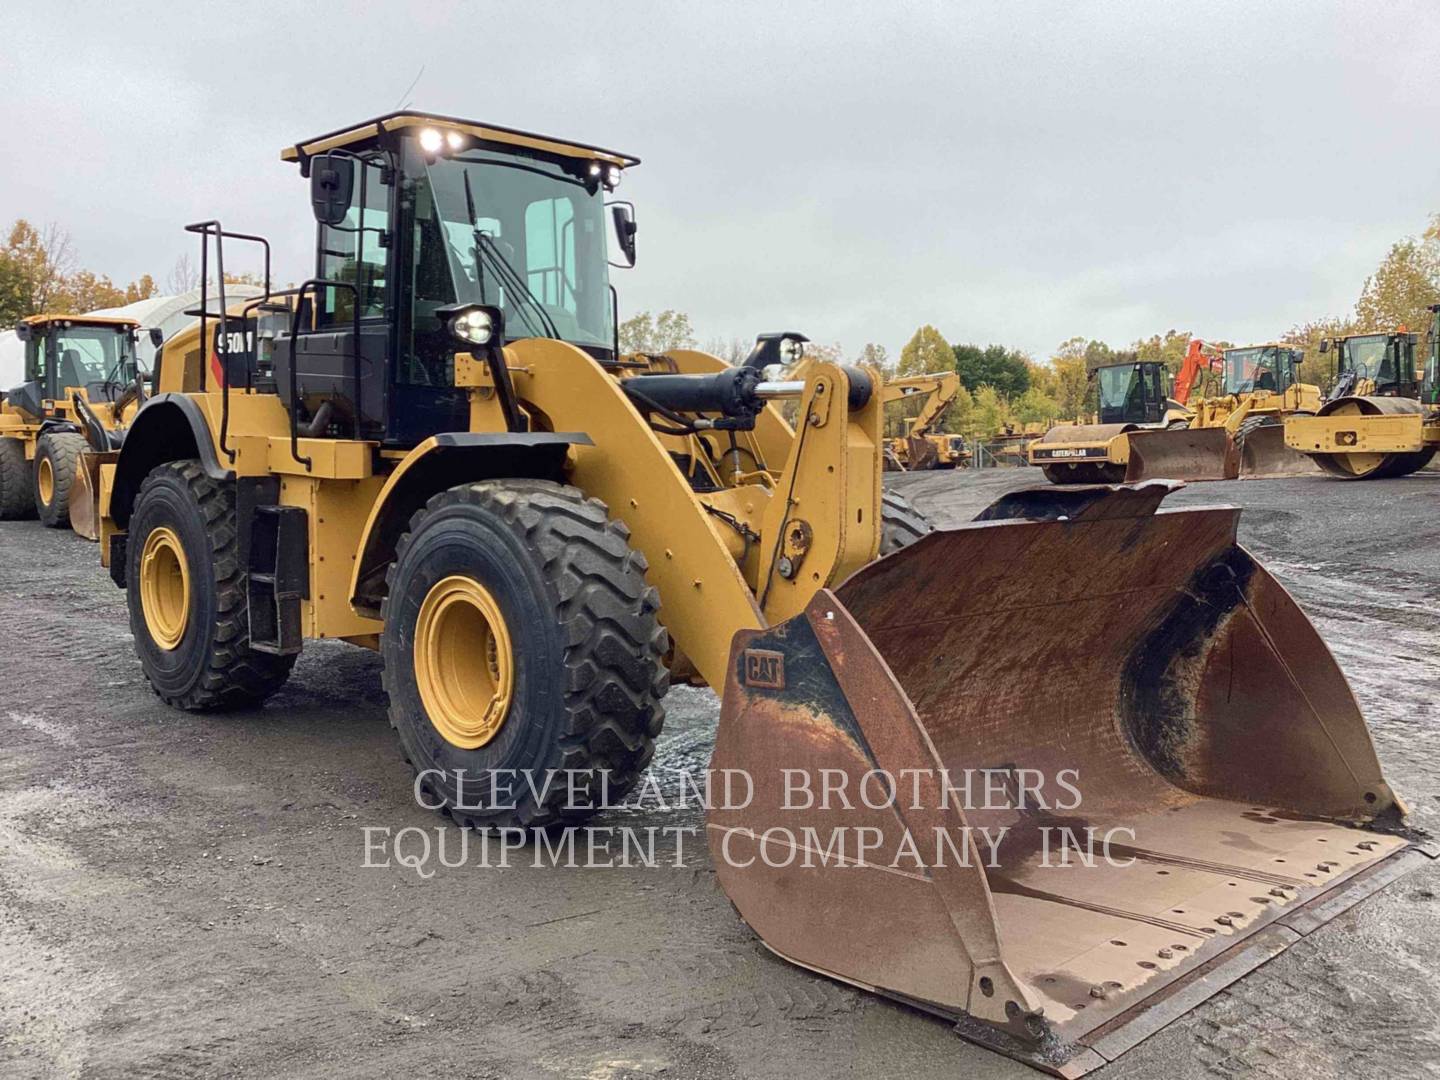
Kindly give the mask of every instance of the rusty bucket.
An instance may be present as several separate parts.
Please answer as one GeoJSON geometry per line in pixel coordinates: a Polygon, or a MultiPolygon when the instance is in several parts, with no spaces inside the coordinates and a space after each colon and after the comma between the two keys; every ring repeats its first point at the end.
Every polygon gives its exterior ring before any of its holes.
{"type": "Polygon", "coordinates": [[[108,451],[101,453],[86,449],[77,456],[75,475],[69,492],[69,519],[72,531],[90,541],[99,541],[99,472],[101,463],[118,461],[118,452],[108,451]]]}
{"type": "Polygon", "coordinates": [[[1239,456],[1237,446],[1223,427],[1208,428],[1171,429],[1137,432],[1129,435],[1129,460],[1124,480],[1131,483],[1157,479],[1190,481],[1235,479],[1239,474],[1239,456]]]}
{"type": "Polygon", "coordinates": [[[1121,488],[1049,488],[1011,494],[968,526],[935,532],[817,595],[804,613],[770,628],[736,635],[712,767],[747,773],[750,797],[712,806],[706,825],[719,880],[742,916],[772,950],[795,963],[952,1019],[961,1035],[1061,1076],[1078,1076],[1107,1062],[1424,858],[1389,831],[1403,811],[1383,777],[1356,701],[1324,642],[1284,589],[1236,543],[1237,508],[1157,511],[1170,483],[1121,488]]]}
{"type": "Polygon", "coordinates": [[[1244,479],[1278,478],[1300,476],[1317,476],[1322,474],[1322,468],[1309,457],[1290,448],[1285,444],[1283,423],[1278,422],[1257,427],[1243,433],[1243,437],[1237,439],[1240,463],[1239,478],[1244,479]]]}

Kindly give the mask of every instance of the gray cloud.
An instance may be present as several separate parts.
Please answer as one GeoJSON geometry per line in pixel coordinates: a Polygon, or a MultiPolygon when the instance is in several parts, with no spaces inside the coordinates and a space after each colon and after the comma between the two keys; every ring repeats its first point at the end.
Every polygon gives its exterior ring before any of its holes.
{"type": "Polygon", "coordinates": [[[1435,208],[1440,151],[1432,135],[1440,33],[1432,4],[795,3],[425,4],[43,4],[11,1],[0,16],[8,56],[0,80],[14,129],[0,183],[0,216],[64,223],[87,266],[124,280],[148,271],[161,279],[188,244],[180,225],[207,216],[273,237],[282,281],[308,274],[313,231],[297,172],[276,157],[286,143],[391,109],[423,64],[414,105],[614,146],[645,158],[622,188],[640,207],[641,267],[618,278],[624,311],[672,307],[689,311],[702,338],[793,327],[853,350],[869,339],[897,350],[919,322],[934,322],[953,340],[1000,341],[1042,354],[1073,333],[1122,342],[1171,327],[1240,340],[1270,337],[1300,319],[1345,309],[1392,240],[1419,231],[1435,208]]]}

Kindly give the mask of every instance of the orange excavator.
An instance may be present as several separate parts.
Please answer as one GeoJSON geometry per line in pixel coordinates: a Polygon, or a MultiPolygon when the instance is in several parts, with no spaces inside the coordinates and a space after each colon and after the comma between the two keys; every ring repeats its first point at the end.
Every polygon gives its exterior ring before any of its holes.
{"type": "Polygon", "coordinates": [[[1179,404],[1188,406],[1191,395],[1199,385],[1201,398],[1205,396],[1210,383],[1222,376],[1224,355],[1222,349],[1198,338],[1192,338],[1174,383],[1173,397],[1179,404]]]}

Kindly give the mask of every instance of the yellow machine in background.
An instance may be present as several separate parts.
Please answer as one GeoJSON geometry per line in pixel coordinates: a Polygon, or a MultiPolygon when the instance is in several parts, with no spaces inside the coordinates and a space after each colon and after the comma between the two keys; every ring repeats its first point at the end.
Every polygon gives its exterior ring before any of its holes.
{"type": "MultiPolygon", "coordinates": [[[[932,432],[941,422],[958,394],[961,384],[955,371],[896,378],[885,384],[882,396],[883,405],[889,406],[897,402],[923,397],[924,401],[920,411],[913,417],[895,416],[904,431],[886,440],[886,471],[914,471],[932,469],[950,469],[965,466],[971,455],[961,435],[932,432]]],[[[887,428],[895,426],[887,417],[887,428]]]]}
{"type": "Polygon", "coordinates": [[[1131,437],[1148,428],[1184,426],[1192,414],[1169,396],[1164,365],[1157,361],[1138,361],[1133,358],[1093,368],[1087,376],[1098,384],[1098,424],[1056,424],[1044,436],[1027,444],[1028,463],[1042,468],[1047,479],[1056,484],[1089,483],[1117,483],[1126,480],[1131,456],[1131,437]]]}
{"type": "Polygon", "coordinates": [[[1170,430],[1141,433],[1132,437],[1126,479],[1133,481],[1156,478],[1210,480],[1301,475],[1316,471],[1310,461],[1285,447],[1283,424],[1288,416],[1315,413],[1321,402],[1319,386],[1301,382],[1298,374],[1304,352],[1284,343],[1274,342],[1224,350],[1222,393],[1191,399],[1192,419],[1170,430]]]}
{"type": "Polygon", "coordinates": [[[1327,474],[1340,479],[1378,479],[1408,475],[1426,466],[1440,449],[1440,335],[1440,307],[1433,305],[1424,364],[1417,370],[1414,353],[1417,335],[1403,331],[1357,335],[1321,342],[1324,352],[1333,347],[1339,355],[1337,384],[1315,417],[1297,416],[1285,421],[1286,446],[1306,455],[1327,474]]]}
{"type": "Polygon", "coordinates": [[[87,425],[112,432],[133,415],[144,397],[143,382],[134,351],[141,325],[133,319],[101,316],[35,315],[22,320],[15,330],[25,347],[24,382],[5,391],[0,405],[0,520],[38,515],[45,525],[57,528],[72,524],[72,506],[77,532],[90,533],[94,519],[85,512],[93,505],[91,479],[81,461],[87,425]]]}
{"type": "MultiPolygon", "coordinates": [[[[606,236],[634,263],[634,211],[604,201],[636,158],[596,147],[471,121],[400,112],[301,142],[283,152],[307,177],[319,231],[317,276],[286,297],[271,292],[221,321],[213,369],[205,354],[215,315],[162,350],[155,387],[100,476],[103,556],[127,596],[136,653],[163,700],[190,710],[256,703],[282,686],[307,638],[338,637],[379,651],[391,722],[426,802],[474,828],[551,829],[582,822],[633,788],[650,762],[671,677],[700,678],[722,695],[712,768],[748,777],[752,797],[711,806],[705,826],[718,879],[742,916],[781,957],[952,1018],[965,1036],[1068,1077],[1098,1066],[1297,937],[1283,922],[1316,917],[1405,869],[1404,840],[1368,828],[1400,817],[1345,679],[1295,602],[1236,542],[1236,509],[1155,512],[1170,486],[1013,492],[965,527],[938,530],[881,488],[883,393],[875,370],[816,361],[801,382],[764,376],[801,345],[797,334],[762,335],[739,367],[694,351],[627,357],[618,350],[606,236]],[[1006,791],[1072,772],[1085,804],[969,805],[943,782],[992,769],[1006,791]],[[1040,866],[1044,828],[1082,821],[1125,843],[1117,864],[1040,866]],[[858,795],[867,777],[909,777],[902,800],[789,803],[785,775],[818,771],[858,795]],[[980,854],[970,822],[1009,837],[991,861],[980,854]],[[775,406],[798,402],[793,428],[775,406]],[[856,854],[856,834],[880,845],[856,854]]],[[[219,252],[245,238],[212,221],[191,227],[219,252]]]]}

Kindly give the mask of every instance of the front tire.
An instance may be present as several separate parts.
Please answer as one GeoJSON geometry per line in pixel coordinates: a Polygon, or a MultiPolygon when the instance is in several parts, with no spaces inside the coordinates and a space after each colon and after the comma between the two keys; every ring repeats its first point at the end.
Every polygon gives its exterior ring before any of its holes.
{"type": "Polygon", "coordinates": [[[169,705],[195,712],[257,704],[277,691],[285,682],[296,658],[257,652],[250,647],[245,573],[238,556],[234,484],[211,479],[196,460],[182,460],[159,466],[148,475],[140,489],[128,526],[126,578],[131,627],[140,660],[153,689],[169,705]]]}
{"type": "Polygon", "coordinates": [[[652,757],[670,677],[663,662],[669,637],[658,621],[659,593],[645,582],[646,560],[629,546],[626,526],[610,519],[604,505],[571,487],[540,480],[502,480],[466,484],[438,494],[412,519],[389,573],[381,639],[384,684],[390,700],[390,717],[426,802],[466,827],[535,829],[580,823],[633,788],[652,757]]]}
{"type": "Polygon", "coordinates": [[[33,516],[35,512],[31,475],[31,467],[26,461],[23,441],[13,438],[0,438],[0,520],[15,520],[33,516]]]}
{"type": "Polygon", "coordinates": [[[933,522],[897,492],[885,492],[882,496],[882,535],[879,554],[883,556],[907,547],[935,529],[933,522]]]}
{"type": "Polygon", "coordinates": [[[87,446],[83,436],[74,432],[60,431],[44,434],[38,441],[34,463],[34,506],[43,525],[52,528],[69,527],[69,499],[76,472],[79,455],[87,446]]]}

